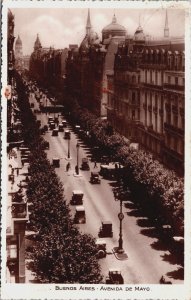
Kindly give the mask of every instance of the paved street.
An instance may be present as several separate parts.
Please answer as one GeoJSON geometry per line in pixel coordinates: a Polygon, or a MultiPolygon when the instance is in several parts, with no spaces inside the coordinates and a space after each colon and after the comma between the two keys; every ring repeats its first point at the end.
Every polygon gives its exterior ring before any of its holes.
{"type": "MultiPolygon", "coordinates": [[[[170,276],[173,283],[183,283],[180,279],[181,267],[162,243],[158,241],[155,228],[151,227],[148,220],[140,210],[128,198],[123,207],[123,212],[125,215],[123,222],[123,246],[128,256],[128,260],[118,260],[113,253],[112,249],[118,246],[119,230],[119,223],[118,216],[120,203],[115,200],[109,180],[101,179],[101,185],[97,184],[93,185],[89,182],[91,170],[99,170],[100,166],[98,163],[98,169],[94,169],[94,163],[90,161],[90,171],[80,171],[81,177],[74,176],[77,157],[76,144],[80,142],[79,155],[79,162],[81,166],[82,157],[87,157],[88,153],[88,147],[79,139],[77,135],[72,132],[70,144],[71,164],[71,170],[66,173],[66,164],[69,162],[66,160],[68,148],[68,141],[63,138],[63,132],[59,132],[58,136],[52,136],[52,131],[49,130],[43,137],[50,143],[50,149],[46,151],[50,162],[54,156],[60,158],[60,168],[56,168],[57,173],[64,186],[64,192],[66,200],[70,202],[73,190],[79,189],[84,192],[84,205],[86,213],[86,224],[78,225],[81,232],[92,234],[97,239],[99,228],[101,224],[101,220],[108,220],[112,222],[113,226],[113,238],[104,238],[107,243],[107,254],[106,258],[100,259],[100,264],[102,269],[102,273],[106,276],[109,268],[117,268],[121,269],[125,284],[145,283],[150,284],[158,283],[162,275],[166,274],[170,276]]],[[[47,124],[48,115],[44,114],[37,114],[37,119],[41,120],[42,126],[47,124]]],[[[29,101],[35,103],[34,110],[38,106],[32,94],[29,101]]],[[[70,205],[72,214],[74,214],[74,206],[70,205]]],[[[59,117],[61,123],[62,117],[59,117]]]]}

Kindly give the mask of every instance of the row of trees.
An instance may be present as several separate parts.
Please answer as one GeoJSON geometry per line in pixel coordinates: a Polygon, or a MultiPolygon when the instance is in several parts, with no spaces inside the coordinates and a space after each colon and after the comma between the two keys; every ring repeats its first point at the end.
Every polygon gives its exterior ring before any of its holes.
{"type": "Polygon", "coordinates": [[[72,122],[77,123],[85,130],[89,130],[91,138],[94,142],[96,140],[101,149],[111,156],[115,160],[120,162],[125,166],[126,170],[124,177],[124,180],[136,197],[141,201],[147,202],[151,207],[155,207],[159,214],[164,217],[164,220],[172,225],[176,233],[183,234],[184,228],[184,180],[173,171],[168,169],[162,164],[154,158],[152,154],[141,149],[136,151],[131,149],[128,142],[125,141],[123,137],[113,130],[106,120],[102,120],[85,109],[79,107],[77,102],[69,98],[69,109],[71,113],[70,116],[72,122]]]}
{"type": "Polygon", "coordinates": [[[97,251],[94,239],[89,235],[80,233],[78,229],[73,222],[70,214],[70,210],[64,197],[64,190],[62,185],[53,168],[47,158],[44,148],[43,138],[39,134],[39,127],[31,111],[27,98],[26,87],[19,76],[17,76],[17,87],[22,123],[24,126],[23,136],[25,143],[31,150],[29,171],[30,177],[27,190],[27,194],[28,202],[32,205],[32,210],[30,216],[30,227],[37,232],[32,254],[33,266],[33,270],[36,274],[37,279],[43,283],[99,283],[103,280],[100,271],[100,267],[96,258],[97,251]]]}

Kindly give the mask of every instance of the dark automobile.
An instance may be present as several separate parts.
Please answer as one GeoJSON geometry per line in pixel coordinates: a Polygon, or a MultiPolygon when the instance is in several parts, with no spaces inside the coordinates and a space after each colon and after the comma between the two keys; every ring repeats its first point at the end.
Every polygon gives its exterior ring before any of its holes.
{"type": "Polygon", "coordinates": [[[89,172],[90,169],[89,162],[88,158],[82,158],[82,162],[81,167],[82,170],[88,170],[89,172]]]}
{"type": "Polygon", "coordinates": [[[98,235],[100,238],[103,237],[113,237],[112,224],[110,221],[102,221],[102,222],[98,235]]]}
{"type": "Polygon", "coordinates": [[[108,276],[106,278],[106,284],[124,284],[124,280],[122,274],[121,275],[121,270],[117,269],[110,269],[109,272],[108,276]]]}
{"type": "Polygon", "coordinates": [[[90,183],[95,184],[93,183],[98,184],[102,183],[101,182],[99,175],[99,173],[97,172],[91,172],[90,183]]]}

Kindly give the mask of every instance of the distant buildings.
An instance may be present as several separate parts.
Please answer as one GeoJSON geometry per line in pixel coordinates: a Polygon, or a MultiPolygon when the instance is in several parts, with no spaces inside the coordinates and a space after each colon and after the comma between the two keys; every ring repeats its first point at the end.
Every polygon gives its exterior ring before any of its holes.
{"type": "Polygon", "coordinates": [[[7,50],[8,68],[8,83],[11,84],[11,81],[13,77],[14,71],[14,64],[15,62],[14,51],[13,47],[15,38],[14,35],[14,27],[15,25],[14,20],[14,16],[9,8],[8,13],[8,22],[7,27],[8,25],[7,31],[8,35],[7,42],[7,50]]]}
{"type": "Polygon", "coordinates": [[[46,84],[59,87],[61,89],[63,88],[66,70],[65,72],[65,63],[68,52],[68,48],[62,49],[46,48],[42,47],[38,34],[35,42],[34,45],[34,50],[30,57],[29,66],[30,74],[38,81],[46,85],[46,84]]]}
{"type": "Polygon", "coordinates": [[[115,14],[110,24],[103,28],[101,40],[92,27],[89,9],[86,25],[86,34],[79,47],[71,44],[68,49],[63,50],[47,49],[42,48],[38,36],[35,43],[34,50],[30,60],[30,71],[39,80],[48,81],[57,86],[64,84],[68,92],[82,107],[86,107],[100,117],[108,120],[117,131],[133,142],[138,142],[140,146],[150,150],[167,165],[176,169],[182,173],[184,164],[184,66],[185,62],[184,47],[184,39],[171,38],[168,23],[168,17],[167,10],[164,19],[164,37],[153,41],[149,36],[145,36],[143,29],[140,24],[132,37],[128,36],[125,28],[117,22],[115,14]],[[59,80],[64,77],[66,81],[59,80]]]}

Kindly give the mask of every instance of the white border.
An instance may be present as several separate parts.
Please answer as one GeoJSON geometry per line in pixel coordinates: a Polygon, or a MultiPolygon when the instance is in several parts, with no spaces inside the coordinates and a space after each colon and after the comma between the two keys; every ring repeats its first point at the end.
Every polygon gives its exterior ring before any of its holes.
{"type": "MultiPolygon", "coordinates": [[[[2,171],[1,175],[2,199],[2,217],[1,215],[2,229],[1,235],[2,241],[2,264],[1,281],[2,285],[1,290],[1,298],[4,299],[90,299],[122,299],[131,300],[148,299],[191,300],[191,261],[190,257],[191,245],[191,215],[190,194],[191,185],[190,181],[191,175],[191,88],[191,82],[190,73],[191,69],[190,60],[191,48],[190,44],[191,40],[191,7],[188,1],[119,1],[111,0],[97,1],[88,0],[84,1],[50,0],[43,1],[43,0],[36,1],[24,0],[4,0],[2,11],[2,30],[3,34],[2,49],[2,57],[3,61],[2,72],[2,87],[6,87],[7,53],[7,8],[41,8],[43,7],[50,8],[54,5],[54,8],[75,8],[79,7],[90,8],[110,8],[114,7],[121,8],[152,8],[162,7],[175,8],[183,8],[187,9],[185,26],[186,54],[186,58],[185,83],[186,87],[185,104],[185,122],[186,126],[185,133],[185,167],[185,198],[186,248],[185,273],[185,279],[184,284],[180,285],[127,285],[123,285],[123,292],[118,291],[114,292],[108,292],[100,291],[100,285],[91,285],[91,287],[95,287],[95,291],[80,291],[82,290],[73,291],[55,290],[55,284],[7,284],[5,279],[6,257],[6,199],[7,173],[6,150],[6,100],[3,95],[3,90],[1,91],[2,99],[2,132],[1,136],[2,146],[2,171]],[[151,290],[146,292],[129,292],[124,289],[131,286],[134,290],[134,286],[143,286],[150,287],[151,290]]],[[[77,288],[81,285],[66,285],[69,286],[76,286],[77,288]]],[[[65,285],[59,284],[58,287],[64,287],[65,285]]],[[[87,287],[90,285],[83,285],[87,287]]]]}

